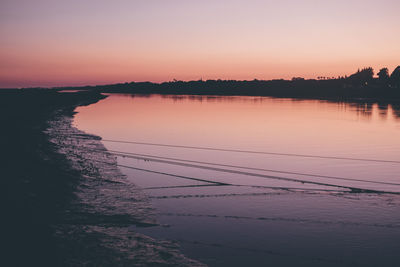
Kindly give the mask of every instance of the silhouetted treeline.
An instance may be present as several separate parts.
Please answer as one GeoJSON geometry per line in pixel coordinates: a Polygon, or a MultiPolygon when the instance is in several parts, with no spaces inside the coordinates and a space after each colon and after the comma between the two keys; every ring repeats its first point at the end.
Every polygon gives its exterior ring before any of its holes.
{"type": "Polygon", "coordinates": [[[400,66],[398,66],[393,72],[390,77],[389,80],[389,85],[391,86],[399,89],[400,87],[400,66]]]}
{"type": "MultiPolygon", "coordinates": [[[[348,77],[343,77],[326,79],[312,79],[306,80],[300,77],[296,77],[291,80],[271,80],[267,81],[263,80],[242,81],[232,80],[220,80],[176,81],[160,83],[142,82],[135,82],[109,85],[81,87],[80,90],[96,90],[101,92],[114,93],[158,94],[183,94],[206,95],[240,95],[263,96],[289,97],[298,98],[321,98],[338,99],[361,98],[384,99],[400,99],[400,66],[398,66],[389,77],[388,69],[382,69],[378,74],[379,78],[374,78],[374,72],[372,68],[365,68],[356,72],[348,77]]],[[[78,89],[69,87],[60,89],[78,89]]]]}

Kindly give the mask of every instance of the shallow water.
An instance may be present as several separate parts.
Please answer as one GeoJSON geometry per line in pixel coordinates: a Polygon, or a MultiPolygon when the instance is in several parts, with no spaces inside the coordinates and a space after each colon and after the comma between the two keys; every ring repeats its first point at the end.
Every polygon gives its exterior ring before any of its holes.
{"type": "Polygon", "coordinates": [[[205,266],[197,261],[187,258],[179,251],[179,247],[176,243],[165,240],[156,240],[137,231],[132,231],[131,227],[146,227],[158,225],[155,218],[154,209],[145,193],[121,173],[117,165],[115,156],[109,153],[100,141],[98,136],[87,134],[71,126],[72,117],[67,113],[60,112],[48,123],[47,135],[59,153],[64,155],[69,163],[69,171],[78,173],[79,181],[67,206],[61,211],[59,220],[52,225],[55,232],[57,250],[66,255],[60,265],[66,266],[205,266]]]}
{"type": "Polygon", "coordinates": [[[130,229],[155,238],[178,241],[183,252],[190,257],[212,266],[233,265],[265,265],[282,266],[295,264],[305,266],[390,266],[400,259],[398,254],[400,233],[400,197],[395,193],[400,192],[400,120],[398,110],[389,105],[340,103],[312,100],[279,99],[260,97],[215,97],[111,95],[106,99],[90,106],[78,108],[74,123],[77,128],[85,132],[102,136],[105,147],[115,155],[121,170],[130,182],[141,188],[150,199],[160,225],[143,229],[132,225],[130,229]],[[119,143],[124,140],[133,143],[119,143]]]}

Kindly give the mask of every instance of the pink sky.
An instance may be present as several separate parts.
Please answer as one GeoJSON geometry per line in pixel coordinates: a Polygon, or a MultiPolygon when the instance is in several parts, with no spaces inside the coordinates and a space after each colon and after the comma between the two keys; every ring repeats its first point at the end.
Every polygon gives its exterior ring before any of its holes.
{"type": "Polygon", "coordinates": [[[265,1],[257,0],[209,0],[201,1],[179,0],[149,0],[145,1],[125,0],[72,0],[68,1],[50,0],[1,0],[0,5],[0,87],[54,86],[98,84],[133,81],[168,81],[174,79],[189,80],[196,79],[271,79],[298,76],[313,78],[320,76],[335,76],[349,74],[362,67],[371,66],[377,71],[380,67],[388,67],[391,72],[400,62],[400,0],[339,0],[333,1],[299,0],[265,1]]]}

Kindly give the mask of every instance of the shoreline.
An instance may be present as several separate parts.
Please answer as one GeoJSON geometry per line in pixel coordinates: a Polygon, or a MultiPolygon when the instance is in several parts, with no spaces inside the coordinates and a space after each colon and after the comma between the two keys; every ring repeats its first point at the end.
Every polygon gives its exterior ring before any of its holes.
{"type": "Polygon", "coordinates": [[[132,184],[128,184],[116,165],[116,159],[110,155],[100,142],[100,138],[80,131],[72,126],[75,107],[94,103],[106,97],[94,92],[65,94],[47,91],[23,94],[19,93],[12,93],[3,98],[2,123],[8,129],[2,140],[9,139],[2,154],[7,158],[6,179],[2,179],[2,187],[6,192],[6,231],[4,240],[8,245],[6,252],[7,257],[1,260],[7,265],[19,266],[34,265],[47,266],[130,265],[160,264],[166,266],[178,265],[185,266],[202,266],[202,264],[187,258],[181,254],[177,245],[167,241],[159,241],[132,231],[132,226],[141,227],[156,225],[151,206],[139,189],[132,184]],[[51,107],[44,105],[37,105],[36,101],[49,102],[51,107]],[[20,164],[24,167],[16,171],[20,164]],[[29,151],[25,156],[22,151],[29,151]],[[25,107],[18,111],[20,105],[25,107]]]}
{"type": "Polygon", "coordinates": [[[6,225],[3,229],[3,241],[8,245],[5,253],[6,257],[0,259],[7,265],[11,264],[15,266],[38,265],[47,266],[52,265],[59,260],[59,252],[55,249],[56,240],[53,234],[52,225],[58,221],[60,215],[60,211],[65,209],[66,205],[71,197],[72,190],[79,174],[71,170],[62,155],[55,153],[54,147],[49,143],[46,136],[43,132],[48,126],[47,121],[54,116],[55,112],[62,110],[65,114],[71,114],[75,106],[93,103],[102,98],[99,94],[91,93],[76,95],[62,96],[53,92],[9,92],[0,94],[0,120],[3,127],[1,141],[3,163],[1,185],[5,206],[4,220],[6,225]]]}
{"type": "Polygon", "coordinates": [[[115,264],[124,266],[131,265],[150,265],[154,264],[168,266],[203,266],[197,262],[187,259],[179,250],[178,246],[168,241],[155,240],[132,230],[132,228],[159,226],[149,200],[140,189],[128,181],[118,168],[115,156],[111,155],[100,141],[101,137],[85,133],[72,126],[73,117],[67,116],[62,116],[49,123],[50,127],[47,133],[50,139],[58,148],[58,152],[64,155],[71,164],[71,168],[80,173],[82,177],[75,191],[75,198],[67,215],[63,221],[63,225],[57,229],[62,239],[68,239],[72,242],[81,243],[80,250],[88,252],[95,251],[92,257],[80,253],[71,255],[68,261],[68,265],[76,266],[82,261],[101,266],[111,264],[115,264]],[[79,239],[69,236],[72,231],[79,239]],[[168,261],[163,258],[167,255],[168,261]]]}

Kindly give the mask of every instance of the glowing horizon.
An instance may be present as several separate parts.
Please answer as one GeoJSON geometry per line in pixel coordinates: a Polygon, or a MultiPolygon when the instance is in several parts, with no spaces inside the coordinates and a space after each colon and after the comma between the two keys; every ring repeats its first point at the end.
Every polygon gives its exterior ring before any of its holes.
{"type": "Polygon", "coordinates": [[[35,1],[21,0],[3,0],[0,4],[0,87],[61,86],[90,85],[137,81],[163,82],[172,80],[225,79],[247,80],[258,79],[263,80],[298,77],[315,78],[319,76],[334,77],[348,75],[363,67],[372,66],[376,72],[383,67],[388,67],[390,72],[400,64],[400,37],[398,33],[400,2],[392,0],[377,1],[367,0],[330,1],[302,0],[267,1],[255,0],[186,1],[182,0],[161,1],[95,0],[79,1],[39,0],[35,1]]]}

